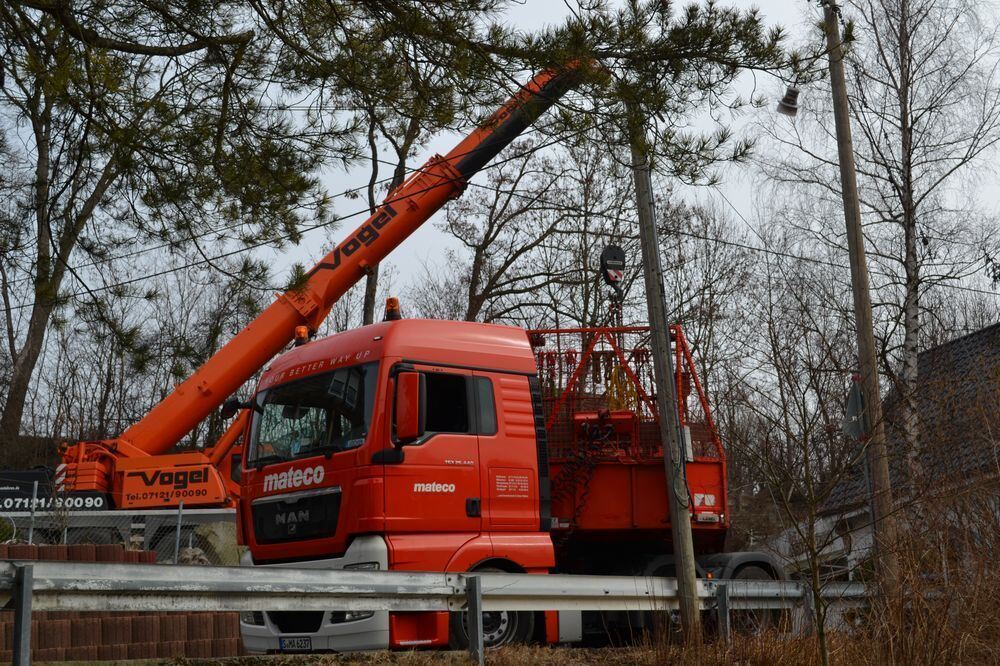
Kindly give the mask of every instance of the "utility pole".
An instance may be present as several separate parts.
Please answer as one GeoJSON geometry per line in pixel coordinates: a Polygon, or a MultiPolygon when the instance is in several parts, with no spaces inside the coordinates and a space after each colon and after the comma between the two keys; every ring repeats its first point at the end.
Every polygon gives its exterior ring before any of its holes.
{"type": "MultiPolygon", "coordinates": [[[[644,138],[640,132],[632,131],[631,148],[633,176],[636,190],[640,236],[649,321],[651,332],[660,434],[663,444],[676,578],[677,582],[682,633],[686,643],[700,642],[702,636],[688,492],[685,476],[685,457],[681,449],[682,437],[678,421],[678,406],[664,296],[663,277],[655,219],[649,162],[645,153],[644,138]]],[[[635,117],[630,109],[630,116],[635,117]]]]}
{"type": "Polygon", "coordinates": [[[844,53],[839,21],[840,14],[835,0],[822,0],[825,24],[842,190],[850,263],[861,386],[864,400],[863,421],[864,431],[868,437],[867,456],[872,488],[873,526],[875,535],[877,571],[885,593],[894,593],[898,580],[898,559],[895,551],[896,533],[891,485],[878,379],[868,272],[866,261],[849,114],[849,108],[843,60],[844,53]]]}

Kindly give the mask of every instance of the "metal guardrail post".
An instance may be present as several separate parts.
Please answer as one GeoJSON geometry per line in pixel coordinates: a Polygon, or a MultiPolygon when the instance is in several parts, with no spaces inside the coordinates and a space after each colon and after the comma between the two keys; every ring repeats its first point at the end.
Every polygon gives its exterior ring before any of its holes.
{"type": "Polygon", "coordinates": [[[15,571],[14,582],[14,600],[15,604],[14,621],[13,653],[13,666],[29,666],[31,662],[31,624],[33,577],[33,565],[28,564],[18,566],[15,571]]]}
{"type": "Polygon", "coordinates": [[[469,651],[473,661],[482,666],[484,665],[484,646],[482,604],[482,582],[479,576],[467,576],[466,590],[468,611],[468,627],[469,651]]]}
{"type": "Polygon", "coordinates": [[[38,489],[38,481],[36,480],[33,485],[32,497],[30,511],[30,519],[28,535],[28,543],[29,545],[33,544],[33,534],[35,522],[35,518],[38,489]]]}
{"type": "Polygon", "coordinates": [[[807,583],[803,583],[802,606],[805,617],[803,625],[803,634],[809,636],[813,634],[815,630],[816,614],[816,600],[811,586],[807,583]]]}
{"type": "Polygon", "coordinates": [[[183,500],[179,502],[177,516],[177,522],[175,538],[175,545],[174,564],[179,564],[179,555],[182,523],[183,507],[184,505],[183,500]]]}
{"type": "Polygon", "coordinates": [[[730,642],[731,633],[730,610],[730,602],[729,589],[727,585],[723,583],[718,585],[716,589],[716,605],[718,624],[718,631],[720,639],[725,643],[730,642]]]}

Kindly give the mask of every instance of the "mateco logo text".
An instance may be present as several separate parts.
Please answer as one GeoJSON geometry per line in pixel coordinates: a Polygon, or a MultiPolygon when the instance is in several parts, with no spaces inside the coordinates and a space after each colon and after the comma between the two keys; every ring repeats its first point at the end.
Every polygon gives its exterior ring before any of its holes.
{"type": "Polygon", "coordinates": [[[454,493],[456,489],[455,484],[451,484],[435,482],[430,482],[424,483],[418,482],[413,485],[413,492],[420,493],[454,493]]]}
{"type": "Polygon", "coordinates": [[[318,484],[322,482],[326,472],[322,466],[317,466],[313,468],[288,470],[284,472],[271,474],[266,475],[264,479],[263,492],[269,492],[277,490],[283,490],[318,484]]]}

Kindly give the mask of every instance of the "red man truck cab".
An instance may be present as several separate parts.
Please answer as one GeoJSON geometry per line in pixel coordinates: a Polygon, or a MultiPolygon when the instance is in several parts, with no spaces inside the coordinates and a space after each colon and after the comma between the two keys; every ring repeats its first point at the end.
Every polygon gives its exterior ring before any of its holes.
{"type": "MultiPolygon", "coordinates": [[[[463,571],[489,565],[545,574],[555,563],[552,540],[541,522],[548,519],[544,458],[536,432],[536,413],[529,380],[535,376],[534,358],[524,330],[502,326],[429,320],[400,320],[363,327],[293,349],[270,365],[260,380],[248,442],[239,515],[240,529],[256,564],[463,571]],[[399,410],[412,409],[417,432],[401,433],[395,425],[399,410]]],[[[268,614],[268,623],[257,631],[244,624],[246,645],[251,650],[279,649],[277,634],[311,634],[310,649],[339,649],[442,644],[448,641],[447,614],[403,614],[391,619],[384,614],[336,624],[341,614],[268,614]]]]}
{"type": "MultiPolygon", "coordinates": [[[[441,571],[497,570],[543,574],[548,572],[671,575],[670,529],[662,451],[659,447],[649,357],[637,341],[646,329],[585,329],[528,333],[523,329],[479,323],[430,320],[397,320],[367,326],[302,345],[277,358],[260,378],[248,430],[238,518],[241,539],[249,548],[248,565],[441,571]]],[[[465,644],[462,614],[426,613],[259,612],[243,614],[242,631],[249,651],[340,650],[465,644]]],[[[697,549],[704,556],[720,553],[726,528],[725,459],[709,418],[690,419],[688,482],[697,549]]],[[[484,620],[487,645],[538,639],[551,641],[580,639],[580,616],[559,618],[553,613],[487,613],[484,620]]],[[[705,401],[687,387],[697,382],[688,358],[677,378],[687,402],[705,401]]],[[[750,560],[729,557],[709,564],[722,576],[750,560]]],[[[680,358],[683,340],[678,328],[674,342],[680,358]]]]}

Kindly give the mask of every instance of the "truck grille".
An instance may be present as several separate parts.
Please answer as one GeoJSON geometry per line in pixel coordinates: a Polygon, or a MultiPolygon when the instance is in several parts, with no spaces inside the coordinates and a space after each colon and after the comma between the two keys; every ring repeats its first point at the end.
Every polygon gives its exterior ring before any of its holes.
{"type": "Polygon", "coordinates": [[[252,502],[252,512],[254,532],[257,544],[268,544],[296,540],[303,540],[334,535],[337,528],[341,499],[341,488],[332,487],[261,498],[252,502]]]}
{"type": "Polygon", "coordinates": [[[324,615],[323,611],[269,611],[268,616],[271,621],[279,630],[282,634],[313,633],[320,629],[324,615]]]}

